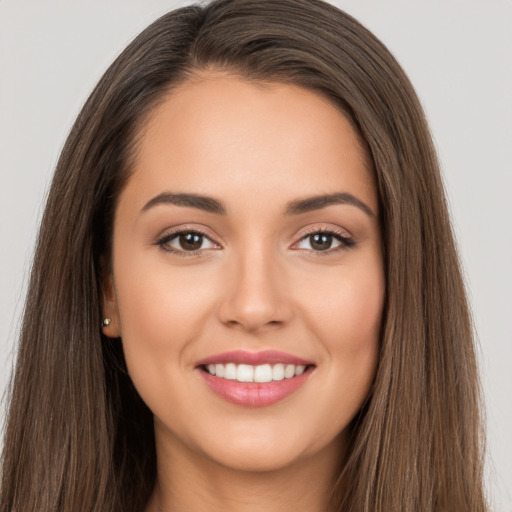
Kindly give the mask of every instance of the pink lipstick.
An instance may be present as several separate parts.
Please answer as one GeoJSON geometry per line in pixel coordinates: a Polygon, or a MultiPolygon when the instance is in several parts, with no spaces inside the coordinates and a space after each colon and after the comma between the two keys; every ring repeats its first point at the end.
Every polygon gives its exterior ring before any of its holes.
{"type": "Polygon", "coordinates": [[[306,383],[315,366],[313,362],[282,352],[270,350],[259,352],[233,351],[220,354],[203,359],[196,364],[196,368],[210,389],[219,396],[232,403],[252,407],[258,407],[270,405],[283,399],[295,392],[306,383]]]}

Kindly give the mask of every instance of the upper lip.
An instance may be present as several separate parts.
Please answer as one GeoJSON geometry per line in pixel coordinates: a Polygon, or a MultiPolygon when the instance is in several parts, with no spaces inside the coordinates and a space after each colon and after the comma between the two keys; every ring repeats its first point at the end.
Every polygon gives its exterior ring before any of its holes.
{"type": "Polygon", "coordinates": [[[254,366],[265,364],[277,364],[312,365],[314,363],[290,354],[273,350],[266,350],[258,352],[250,352],[239,350],[233,351],[225,352],[208,357],[197,362],[195,366],[205,366],[211,364],[224,364],[228,363],[241,364],[246,364],[254,366]]]}

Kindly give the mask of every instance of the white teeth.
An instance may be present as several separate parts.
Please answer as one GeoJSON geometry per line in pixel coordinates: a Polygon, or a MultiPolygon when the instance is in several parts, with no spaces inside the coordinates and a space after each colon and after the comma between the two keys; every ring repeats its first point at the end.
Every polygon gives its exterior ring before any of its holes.
{"type": "Polygon", "coordinates": [[[284,365],[282,364],[276,364],[272,369],[272,380],[278,381],[284,379],[285,375],[284,365]]]}
{"type": "Polygon", "coordinates": [[[216,364],[215,367],[215,375],[219,377],[224,377],[224,369],[225,369],[223,364],[216,364]]]}
{"type": "Polygon", "coordinates": [[[285,369],[284,370],[284,377],[286,378],[290,378],[294,376],[295,374],[295,366],[293,365],[286,365],[285,369]]]}
{"type": "Polygon", "coordinates": [[[224,374],[224,378],[227,379],[232,380],[236,380],[237,378],[237,368],[235,364],[233,363],[229,363],[225,365],[224,374]]]}
{"type": "Polygon", "coordinates": [[[273,375],[272,368],[269,364],[260,365],[255,367],[254,376],[254,382],[258,382],[260,383],[273,381],[272,380],[273,375]]]}
{"type": "Polygon", "coordinates": [[[236,379],[240,382],[253,382],[254,374],[254,369],[252,366],[244,364],[240,364],[237,369],[236,372],[236,379]]]}
{"type": "Polygon", "coordinates": [[[233,363],[225,364],[211,364],[206,366],[206,370],[212,375],[231,380],[236,380],[240,382],[251,382],[264,383],[274,381],[279,381],[301,375],[306,369],[305,365],[282,364],[280,363],[274,365],[266,364],[255,366],[244,364],[237,365],[233,363]]]}

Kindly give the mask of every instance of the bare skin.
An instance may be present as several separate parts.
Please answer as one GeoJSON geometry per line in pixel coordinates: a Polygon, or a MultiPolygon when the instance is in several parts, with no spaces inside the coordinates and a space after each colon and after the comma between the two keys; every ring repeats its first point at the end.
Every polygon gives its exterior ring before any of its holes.
{"type": "Polygon", "coordinates": [[[328,100],[313,92],[281,83],[257,84],[218,72],[207,72],[177,87],[153,112],[142,131],[134,171],[121,194],[114,223],[113,272],[105,286],[105,314],[113,320],[104,332],[110,336],[121,336],[129,373],[141,396],[154,414],[158,469],[157,485],[145,512],[191,511],[221,512],[290,511],[324,512],[344,455],[346,428],[366,399],[375,372],[385,287],[376,191],[368,159],[351,124],[328,100]],[[294,392],[273,404],[254,406],[230,402],[206,385],[206,371],[197,361],[233,350],[255,353],[273,349],[310,362],[304,383],[294,392]],[[215,208],[177,202],[174,194],[193,194],[215,199],[215,208]],[[324,195],[331,199],[321,204],[297,207],[297,201],[324,195]]]}
{"type": "MultiPolygon", "coordinates": [[[[200,510],[220,512],[224,510],[250,512],[268,511],[272,512],[285,511],[310,511],[327,512],[331,510],[328,498],[339,468],[339,457],[333,457],[334,453],[330,445],[328,453],[320,453],[309,459],[285,468],[273,471],[236,471],[211,461],[206,462],[188,450],[170,450],[170,453],[160,452],[158,469],[159,481],[146,510],[148,512],[200,510]],[[163,485],[159,482],[172,482],[172,485],[163,485]]],[[[340,438],[338,447],[342,450],[342,442],[340,438]]]]}

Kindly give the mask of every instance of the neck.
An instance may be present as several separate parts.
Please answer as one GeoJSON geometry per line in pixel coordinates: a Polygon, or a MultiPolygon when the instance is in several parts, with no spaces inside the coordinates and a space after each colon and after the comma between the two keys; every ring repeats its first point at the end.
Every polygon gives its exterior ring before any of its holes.
{"type": "Polygon", "coordinates": [[[158,460],[156,485],[145,512],[181,512],[193,510],[200,510],[206,512],[253,512],[263,510],[267,512],[328,512],[334,510],[330,502],[330,495],[340,470],[340,462],[344,444],[340,437],[335,446],[331,444],[322,451],[282,468],[265,471],[242,471],[223,466],[212,460],[189,450],[182,443],[160,444],[157,437],[157,448],[158,460]]]}

